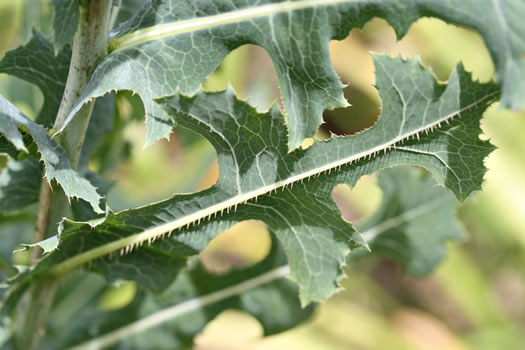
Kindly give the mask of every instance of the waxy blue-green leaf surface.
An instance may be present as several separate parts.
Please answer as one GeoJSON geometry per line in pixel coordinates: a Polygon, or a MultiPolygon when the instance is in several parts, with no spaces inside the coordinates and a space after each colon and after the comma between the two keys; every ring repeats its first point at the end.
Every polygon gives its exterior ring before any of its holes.
{"type": "Polygon", "coordinates": [[[76,171],[72,169],[65,151],[48,133],[44,128],[27,117],[8,101],[0,95],[0,133],[17,149],[23,151],[27,150],[24,143],[23,136],[18,128],[23,128],[27,130],[37,145],[40,154],[45,166],[45,175],[48,181],[56,180],[69,198],[77,198],[82,199],[88,202],[96,212],[104,212],[100,209],[99,204],[101,197],[93,186],[85,179],[80,176],[76,171]]]}
{"type": "MultiPolygon", "coordinates": [[[[191,346],[195,336],[223,310],[237,309],[248,313],[260,322],[267,336],[296,326],[312,313],[313,305],[303,310],[298,300],[296,286],[284,278],[287,274],[287,262],[278,243],[274,239],[270,255],[255,266],[218,275],[207,272],[201,264],[190,264],[167,290],[155,296],[139,290],[130,304],[123,309],[104,311],[97,309],[100,292],[89,302],[76,298],[82,304],[90,303],[78,312],[69,312],[70,318],[59,323],[53,322],[51,333],[58,336],[49,338],[45,348],[63,348],[74,344],[82,349],[91,347],[103,347],[118,343],[117,348],[146,348],[151,347],[177,349],[191,346]]],[[[451,193],[442,188],[436,187],[433,181],[421,171],[404,167],[383,170],[379,176],[379,185],[383,192],[383,201],[381,206],[370,220],[360,226],[365,236],[371,239],[370,245],[374,254],[388,253],[398,261],[405,264],[412,273],[429,272],[442,257],[442,240],[447,239],[456,239],[461,236],[453,221],[457,202],[451,193]],[[416,197],[410,196],[412,190],[422,194],[416,197]]],[[[77,274],[71,282],[76,286],[72,288],[63,287],[70,293],[75,293],[87,283],[91,285],[95,282],[104,290],[104,284],[92,276],[77,274]]],[[[67,295],[59,295],[59,300],[67,299],[67,295]]],[[[350,255],[360,254],[358,249],[350,255]]]]}
{"type": "Polygon", "coordinates": [[[487,141],[480,140],[479,121],[485,109],[499,97],[496,84],[473,82],[461,65],[452,74],[447,85],[438,85],[430,71],[423,69],[417,59],[406,61],[376,55],[377,86],[383,103],[383,113],[375,126],[359,134],[348,137],[334,137],[328,142],[317,142],[306,150],[288,151],[285,126],[279,109],[275,106],[268,113],[260,114],[253,107],[236,99],[231,90],[214,94],[200,93],[193,97],[176,96],[159,100],[160,104],[178,124],[206,137],[216,149],[219,163],[219,180],[213,187],[195,194],[179,195],[165,201],[144,207],[110,215],[97,227],[81,223],[65,222],[58,250],[44,258],[32,274],[19,278],[27,282],[37,275],[59,275],[91,261],[91,268],[105,273],[110,280],[120,278],[136,280],[145,287],[159,290],[166,287],[175,277],[181,258],[201,252],[213,237],[241,221],[254,218],[265,222],[282,244],[290,265],[290,278],[299,284],[302,304],[325,299],[337,290],[346,256],[353,247],[365,244],[359,234],[343,219],[331,196],[333,188],[342,182],[352,186],[363,175],[397,165],[417,165],[428,169],[439,184],[448,187],[461,201],[480,188],[485,170],[482,159],[494,149],[487,141]],[[175,267],[172,274],[159,272],[169,270],[169,259],[174,259],[175,267]],[[162,237],[159,241],[148,246],[148,242],[162,237]]]}
{"type": "Polygon", "coordinates": [[[228,1],[206,0],[181,1],[175,0],[146,1],[140,11],[113,33],[112,46],[113,51],[98,67],[71,115],[90,99],[116,89],[136,91],[144,101],[148,128],[146,143],[151,143],[170,134],[172,122],[168,115],[150,100],[179,92],[192,95],[222,61],[226,54],[243,44],[253,44],[263,47],[272,59],[278,77],[289,133],[288,148],[292,150],[300,146],[304,138],[312,136],[321,122],[323,110],[346,106],[341,89],[342,85],[330,65],[329,44],[330,39],[343,39],[352,28],[360,28],[373,17],[385,18],[400,36],[405,34],[413,22],[422,17],[433,16],[478,30],[485,40],[495,62],[498,80],[501,84],[503,93],[502,106],[514,108],[524,108],[525,80],[525,42],[522,38],[524,9],[519,0],[438,1],[430,0],[300,0],[296,1],[272,0],[238,0],[228,1]]]}
{"type": "MultiPolygon", "coordinates": [[[[11,143],[4,139],[0,141],[10,148],[4,151],[15,159],[9,159],[7,167],[0,171],[0,212],[19,210],[38,201],[40,186],[44,172],[43,168],[35,156],[27,156],[18,162],[16,158],[19,152],[11,143]]],[[[96,101],[92,117],[90,121],[80,159],[78,172],[97,188],[97,192],[102,195],[106,194],[112,183],[97,176],[88,170],[88,161],[93,151],[101,142],[104,135],[112,129],[114,102],[114,95],[108,95],[96,101]]],[[[89,203],[84,201],[72,201],[72,207],[76,221],[87,221],[97,215],[89,203]]],[[[24,140],[24,145],[31,144],[32,140],[24,140]]],[[[31,137],[27,135],[26,139],[31,137]]]]}
{"type": "MultiPolygon", "coordinates": [[[[446,249],[445,242],[451,240],[459,240],[463,238],[463,234],[456,216],[457,202],[451,193],[435,185],[435,181],[429,176],[416,169],[400,167],[391,169],[386,169],[379,174],[378,184],[383,192],[381,205],[371,218],[357,226],[369,244],[372,254],[391,257],[403,265],[407,273],[419,277],[428,275],[445,256],[446,249]]],[[[353,259],[370,253],[356,250],[349,257],[353,259]]]]}

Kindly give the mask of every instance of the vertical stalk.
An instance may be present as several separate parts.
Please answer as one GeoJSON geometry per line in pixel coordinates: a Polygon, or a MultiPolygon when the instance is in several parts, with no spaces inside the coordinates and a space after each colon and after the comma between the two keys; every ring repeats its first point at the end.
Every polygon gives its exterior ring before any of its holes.
{"type": "MultiPolygon", "coordinates": [[[[55,123],[55,128],[58,129],[64,122],[71,111],[75,103],[85,88],[99,60],[107,54],[108,44],[108,35],[111,4],[111,0],[80,0],[80,17],[79,27],[74,39],[71,62],[66,85],[64,93],[55,123]]],[[[85,135],[94,105],[94,100],[84,105],[75,116],[61,135],[61,142],[68,154],[72,167],[77,167],[85,135]]]]}
{"type": "MultiPolygon", "coordinates": [[[[40,189],[38,206],[38,210],[35,223],[33,241],[34,243],[41,241],[45,239],[49,223],[50,210],[52,201],[52,189],[50,184],[43,178],[40,189]]],[[[31,265],[34,265],[42,253],[42,249],[37,246],[32,249],[31,254],[31,265]]]]}
{"type": "MultiPolygon", "coordinates": [[[[100,59],[107,55],[109,23],[112,0],[80,0],[79,5],[80,12],[78,28],[74,38],[70,68],[63,96],[54,126],[61,125],[72,109],[75,102],[85,88],[91,75],[100,59]]],[[[22,350],[39,350],[41,338],[44,334],[47,316],[52,304],[57,286],[58,280],[42,280],[32,286],[22,301],[17,322],[16,346],[22,350]]],[[[84,106],[75,116],[58,139],[68,155],[72,168],[77,167],[94,103],[93,101],[84,106]]],[[[41,188],[34,240],[39,241],[45,238],[50,216],[50,210],[51,202],[66,201],[65,197],[59,194],[60,198],[52,198],[50,185],[44,179],[41,188]]],[[[57,207],[68,207],[58,205],[57,207]]]]}

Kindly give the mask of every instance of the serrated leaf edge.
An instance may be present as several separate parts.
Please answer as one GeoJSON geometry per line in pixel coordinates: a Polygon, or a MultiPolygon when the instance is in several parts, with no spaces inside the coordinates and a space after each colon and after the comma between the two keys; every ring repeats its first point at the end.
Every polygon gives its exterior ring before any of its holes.
{"type": "Polygon", "coordinates": [[[338,170],[347,165],[366,159],[371,159],[381,152],[394,151],[406,141],[419,139],[419,134],[423,132],[427,134],[432,132],[456,117],[460,117],[461,113],[497,95],[499,92],[493,92],[454,112],[445,116],[429,125],[408,133],[400,135],[389,142],[340,160],[325,165],[316,169],[302,173],[263,187],[254,191],[241,194],[181,218],[115,241],[79,254],[54,266],[49,271],[51,275],[59,276],[94,259],[117,251],[122,255],[127,254],[146,243],[150,244],[171,235],[174,231],[193,226],[221,215],[237,209],[238,205],[246,204],[250,201],[256,203],[258,196],[275,193],[279,190],[285,190],[289,185],[292,189],[295,183],[307,181],[312,177],[338,170]]]}

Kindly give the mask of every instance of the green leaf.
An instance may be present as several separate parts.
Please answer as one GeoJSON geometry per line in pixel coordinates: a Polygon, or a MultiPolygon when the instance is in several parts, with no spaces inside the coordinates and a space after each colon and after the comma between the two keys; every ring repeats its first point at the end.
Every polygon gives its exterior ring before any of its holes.
{"type": "Polygon", "coordinates": [[[481,84],[473,82],[461,66],[451,76],[447,85],[437,84],[431,73],[423,69],[415,59],[404,61],[383,56],[375,56],[377,84],[383,104],[383,114],[375,126],[359,134],[348,137],[334,137],[328,142],[317,142],[308,149],[288,153],[286,130],[278,107],[274,106],[268,113],[260,114],[253,107],[236,99],[231,90],[219,93],[200,93],[193,97],[175,96],[158,101],[180,125],[206,137],[216,149],[219,163],[219,180],[215,186],[195,194],[177,195],[168,200],[148,206],[109,215],[104,222],[95,227],[81,223],[65,222],[58,250],[44,258],[30,275],[20,278],[27,283],[36,275],[59,276],[90,261],[94,270],[110,273],[109,277],[144,281],[142,274],[137,274],[136,266],[140,266],[150,278],[143,286],[160,288],[177,274],[164,274],[155,281],[155,270],[164,271],[169,267],[157,264],[164,254],[181,257],[195,254],[203,250],[211,239],[236,223],[249,219],[260,219],[276,234],[287,254],[290,266],[290,278],[299,284],[302,304],[325,299],[338,290],[338,280],[343,277],[342,267],[351,248],[366,244],[350,224],[342,219],[339,210],[331,198],[332,189],[339,183],[354,185],[361,176],[395,165],[417,165],[428,169],[440,184],[452,190],[458,199],[464,200],[471,192],[480,188],[484,173],[483,158],[494,149],[488,142],[479,139],[479,121],[485,109],[499,97],[496,84],[481,84]],[[141,243],[153,241],[166,235],[170,237],[142,247],[141,243]],[[120,255],[108,257],[110,253],[120,251],[120,255]],[[104,266],[111,266],[110,271],[105,271],[104,266]]]}
{"type": "Polygon", "coordinates": [[[297,293],[297,286],[285,278],[288,270],[285,256],[275,240],[271,252],[263,261],[252,267],[232,271],[226,274],[218,275],[210,273],[199,263],[193,265],[181,272],[174,283],[160,295],[150,295],[140,291],[130,305],[126,306],[124,310],[108,311],[93,311],[95,305],[75,315],[70,331],[66,330],[57,333],[67,338],[60,343],[55,343],[49,348],[66,348],[74,345],[81,349],[92,347],[100,348],[121,342],[121,346],[125,348],[185,349],[191,347],[194,337],[203,330],[205,326],[224,310],[231,309],[242,311],[254,317],[260,322],[266,336],[276,334],[292,328],[308,319],[314,310],[314,305],[302,309],[297,293]],[[117,323],[113,322],[116,317],[121,320],[117,323]],[[127,316],[122,318],[122,312],[127,316]],[[146,334],[140,333],[147,330],[146,334]]]}
{"type": "Polygon", "coordinates": [[[7,345],[8,347],[9,335],[8,327],[4,327],[4,325],[2,324],[0,324],[0,347],[6,348],[7,345]]]}
{"type": "Polygon", "coordinates": [[[37,246],[41,248],[42,249],[44,254],[47,253],[54,251],[57,247],[59,242],[59,237],[60,236],[56,235],[49,238],[33,244],[22,244],[23,248],[19,249],[13,251],[13,253],[24,251],[37,246]]]}
{"type": "Polygon", "coordinates": [[[100,209],[99,204],[101,197],[90,183],[70,167],[70,163],[64,150],[55,140],[51,138],[47,131],[27,117],[8,101],[0,95],[0,134],[3,134],[17,149],[26,151],[22,135],[18,129],[25,128],[31,135],[33,139],[38,146],[38,150],[45,165],[45,175],[50,183],[54,179],[59,183],[68,197],[82,199],[88,202],[96,212],[104,212],[100,209]]]}
{"type": "MultiPolygon", "coordinates": [[[[463,239],[463,234],[456,217],[457,202],[452,194],[436,186],[434,180],[416,169],[404,168],[384,169],[379,175],[379,185],[383,192],[383,198],[381,206],[371,218],[358,226],[364,237],[369,243],[372,254],[385,255],[393,258],[402,264],[408,274],[421,277],[429,274],[444,257],[446,250],[445,241],[463,239]]],[[[350,255],[350,259],[368,255],[366,252],[355,251],[350,255]]]]}
{"type": "Polygon", "coordinates": [[[114,25],[112,29],[117,27],[123,23],[129,20],[133,17],[144,4],[144,0],[113,0],[114,12],[112,15],[115,19],[114,20],[114,25]]]}
{"type": "Polygon", "coordinates": [[[428,7],[428,15],[438,17],[450,22],[469,27],[478,30],[482,36],[493,59],[496,69],[496,79],[502,88],[501,106],[517,110],[525,110],[525,101],[523,97],[525,93],[525,41],[522,36],[525,31],[525,23],[522,19],[525,15],[525,8],[522,0],[495,0],[448,2],[427,0],[418,2],[425,2],[428,7]]]}
{"type": "MultiPolygon", "coordinates": [[[[35,214],[24,212],[17,212],[16,214],[4,215],[0,215],[0,239],[2,243],[0,246],[0,284],[6,279],[17,271],[13,268],[13,248],[31,239],[34,229],[34,224],[35,214]]],[[[0,296],[3,295],[3,291],[0,286],[0,296]]]]}
{"type": "MultiPolygon", "coordinates": [[[[13,158],[14,159],[18,159],[18,157],[21,153],[25,154],[23,151],[21,152],[8,140],[2,135],[0,133],[0,154],[7,155],[13,158]]],[[[25,143],[22,139],[22,143],[19,143],[19,146],[23,144],[25,149],[25,143]]]]}
{"type": "Polygon", "coordinates": [[[15,76],[30,83],[35,84],[41,91],[44,97],[44,103],[35,121],[48,129],[53,125],[61,100],[68,74],[71,54],[71,50],[68,46],[62,50],[55,57],[53,46],[46,37],[34,29],[32,39],[25,45],[17,48],[6,53],[0,62],[0,72],[15,76]]]}
{"type": "Polygon", "coordinates": [[[48,333],[41,346],[42,350],[68,349],[73,345],[92,338],[103,332],[110,332],[127,324],[138,317],[145,295],[144,291],[138,291],[132,301],[123,307],[115,310],[104,310],[100,308],[100,302],[103,295],[115,287],[106,284],[100,276],[89,273],[77,273],[62,282],[57,292],[56,303],[50,313],[50,317],[53,321],[47,324],[48,333]]]}
{"type": "Polygon", "coordinates": [[[40,185],[42,181],[43,169],[40,163],[35,158],[27,158],[21,161],[9,160],[7,167],[0,172],[0,212],[19,210],[29,205],[37,202],[39,197],[40,185]]]}
{"type": "MultiPolygon", "coordinates": [[[[40,187],[43,175],[43,168],[36,158],[31,157],[18,161],[10,159],[7,167],[0,172],[0,211],[9,211],[18,210],[38,202],[40,187]]],[[[112,129],[113,119],[114,95],[108,95],[96,101],[96,102],[86,135],[86,141],[84,142],[79,163],[79,172],[92,184],[96,186],[98,194],[105,195],[114,182],[104,180],[88,170],[88,161],[93,151],[101,142],[104,135],[112,129]]],[[[79,221],[86,221],[97,217],[90,204],[84,201],[76,201],[71,203],[75,219],[79,221]]],[[[7,153],[12,157],[17,158],[19,151],[10,143],[4,139],[7,153]]],[[[24,141],[25,145],[31,144],[32,138],[28,135],[24,141]]]]}
{"type": "Polygon", "coordinates": [[[66,45],[72,46],[73,42],[73,38],[78,28],[79,18],[79,0],[51,0],[54,7],[53,22],[53,39],[56,53],[66,45]]]}
{"type": "Polygon", "coordinates": [[[342,40],[352,28],[359,28],[374,17],[384,18],[392,25],[399,36],[404,35],[412,23],[421,17],[432,16],[479,30],[485,39],[496,64],[499,79],[503,87],[503,105],[521,109],[525,103],[521,97],[525,92],[525,42],[517,39],[523,31],[523,9],[518,0],[463,2],[456,3],[428,0],[394,1],[319,0],[279,1],[242,0],[226,1],[209,0],[184,2],[173,0],[145,2],[141,10],[129,21],[120,26],[113,34],[112,45],[113,52],[103,60],[94,73],[90,82],[61,130],[85,102],[115,89],[136,91],[145,103],[147,128],[146,145],[168,136],[173,122],[151,99],[170,95],[178,91],[188,95],[193,94],[222,61],[226,54],[243,44],[253,44],[263,47],[272,59],[280,85],[289,133],[289,151],[298,148],[304,139],[313,135],[321,122],[323,110],[346,106],[339,80],[330,65],[328,44],[331,39],[342,40]]]}

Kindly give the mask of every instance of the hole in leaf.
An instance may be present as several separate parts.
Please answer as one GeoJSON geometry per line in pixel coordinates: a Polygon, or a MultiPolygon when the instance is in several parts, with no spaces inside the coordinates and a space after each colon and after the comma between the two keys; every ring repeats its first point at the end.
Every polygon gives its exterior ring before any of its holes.
{"type": "Polygon", "coordinates": [[[259,321],[247,313],[235,310],[226,310],[220,314],[211,322],[204,329],[195,339],[195,350],[214,349],[242,349],[247,343],[263,336],[263,329],[259,321]]]}
{"type": "Polygon", "coordinates": [[[368,23],[363,29],[361,36],[362,43],[371,51],[392,56],[401,56],[405,58],[419,55],[424,66],[429,66],[440,80],[446,81],[451,73],[460,61],[465,65],[466,70],[473,73],[473,78],[485,81],[490,80],[494,73],[494,66],[487,48],[480,34],[473,30],[449,24],[439,19],[433,18],[423,18],[413,23],[407,35],[397,42],[393,29],[386,21],[376,18],[368,23]]]}
{"type": "Polygon", "coordinates": [[[269,55],[263,48],[255,45],[243,45],[226,56],[224,60],[203,85],[207,91],[220,91],[226,89],[229,82],[239,98],[248,100],[250,104],[260,111],[264,111],[268,109],[275,100],[280,101],[280,93],[275,70],[269,55]]]}
{"type": "Polygon", "coordinates": [[[98,304],[98,308],[106,311],[119,309],[124,307],[130,303],[136,295],[137,287],[136,283],[133,281],[124,281],[113,285],[107,290],[103,294],[100,298],[98,304]]]}
{"type": "Polygon", "coordinates": [[[332,65],[342,82],[348,86],[344,89],[345,98],[351,103],[350,107],[324,111],[323,117],[325,122],[324,128],[332,133],[339,135],[348,135],[356,133],[372,126],[377,120],[380,113],[380,100],[376,89],[372,86],[374,79],[374,69],[371,57],[361,38],[362,34],[360,30],[354,29],[347,38],[341,41],[332,40],[330,44],[330,53],[332,65]]]}
{"type": "Polygon", "coordinates": [[[370,217],[380,206],[382,198],[382,192],[376,182],[376,175],[365,175],[359,179],[356,185],[352,188],[345,184],[336,185],[332,193],[332,198],[341,211],[342,216],[347,222],[355,223],[363,221],[370,217]]]}
{"type": "Polygon", "coordinates": [[[263,260],[269,253],[271,246],[271,238],[265,224],[256,220],[248,220],[237,224],[230,229],[222,233],[211,241],[207,248],[202,251],[200,255],[202,261],[207,270],[211,272],[220,274],[225,273],[233,268],[244,268],[255,264],[263,260]]]}
{"type": "Polygon", "coordinates": [[[110,178],[117,182],[108,195],[109,206],[114,210],[121,210],[127,208],[135,207],[170,197],[176,193],[189,193],[205,189],[211,186],[217,181],[218,175],[217,157],[215,149],[204,137],[184,128],[175,128],[171,135],[169,140],[162,140],[144,149],[145,127],[143,123],[130,123],[124,131],[124,137],[130,144],[130,157],[119,164],[110,178]]]}
{"type": "Polygon", "coordinates": [[[308,138],[304,139],[301,145],[301,148],[304,150],[308,149],[310,147],[315,143],[315,139],[313,138],[308,138]]]}
{"type": "Polygon", "coordinates": [[[405,58],[420,55],[423,66],[430,66],[439,80],[446,81],[452,71],[461,60],[467,71],[472,72],[474,79],[485,81],[491,79],[494,73],[494,67],[488,51],[480,35],[474,31],[448,24],[443,21],[433,18],[423,18],[413,24],[407,35],[398,42],[392,28],[384,20],[376,18],[366,24],[363,30],[354,29],[347,38],[341,41],[332,41],[330,45],[332,66],[341,78],[341,82],[349,84],[344,90],[345,96],[352,106],[324,112],[325,123],[322,128],[338,135],[351,135],[370,127],[376,122],[380,113],[380,100],[376,89],[372,86],[375,82],[374,69],[370,51],[391,56],[401,56],[405,58]]]}

